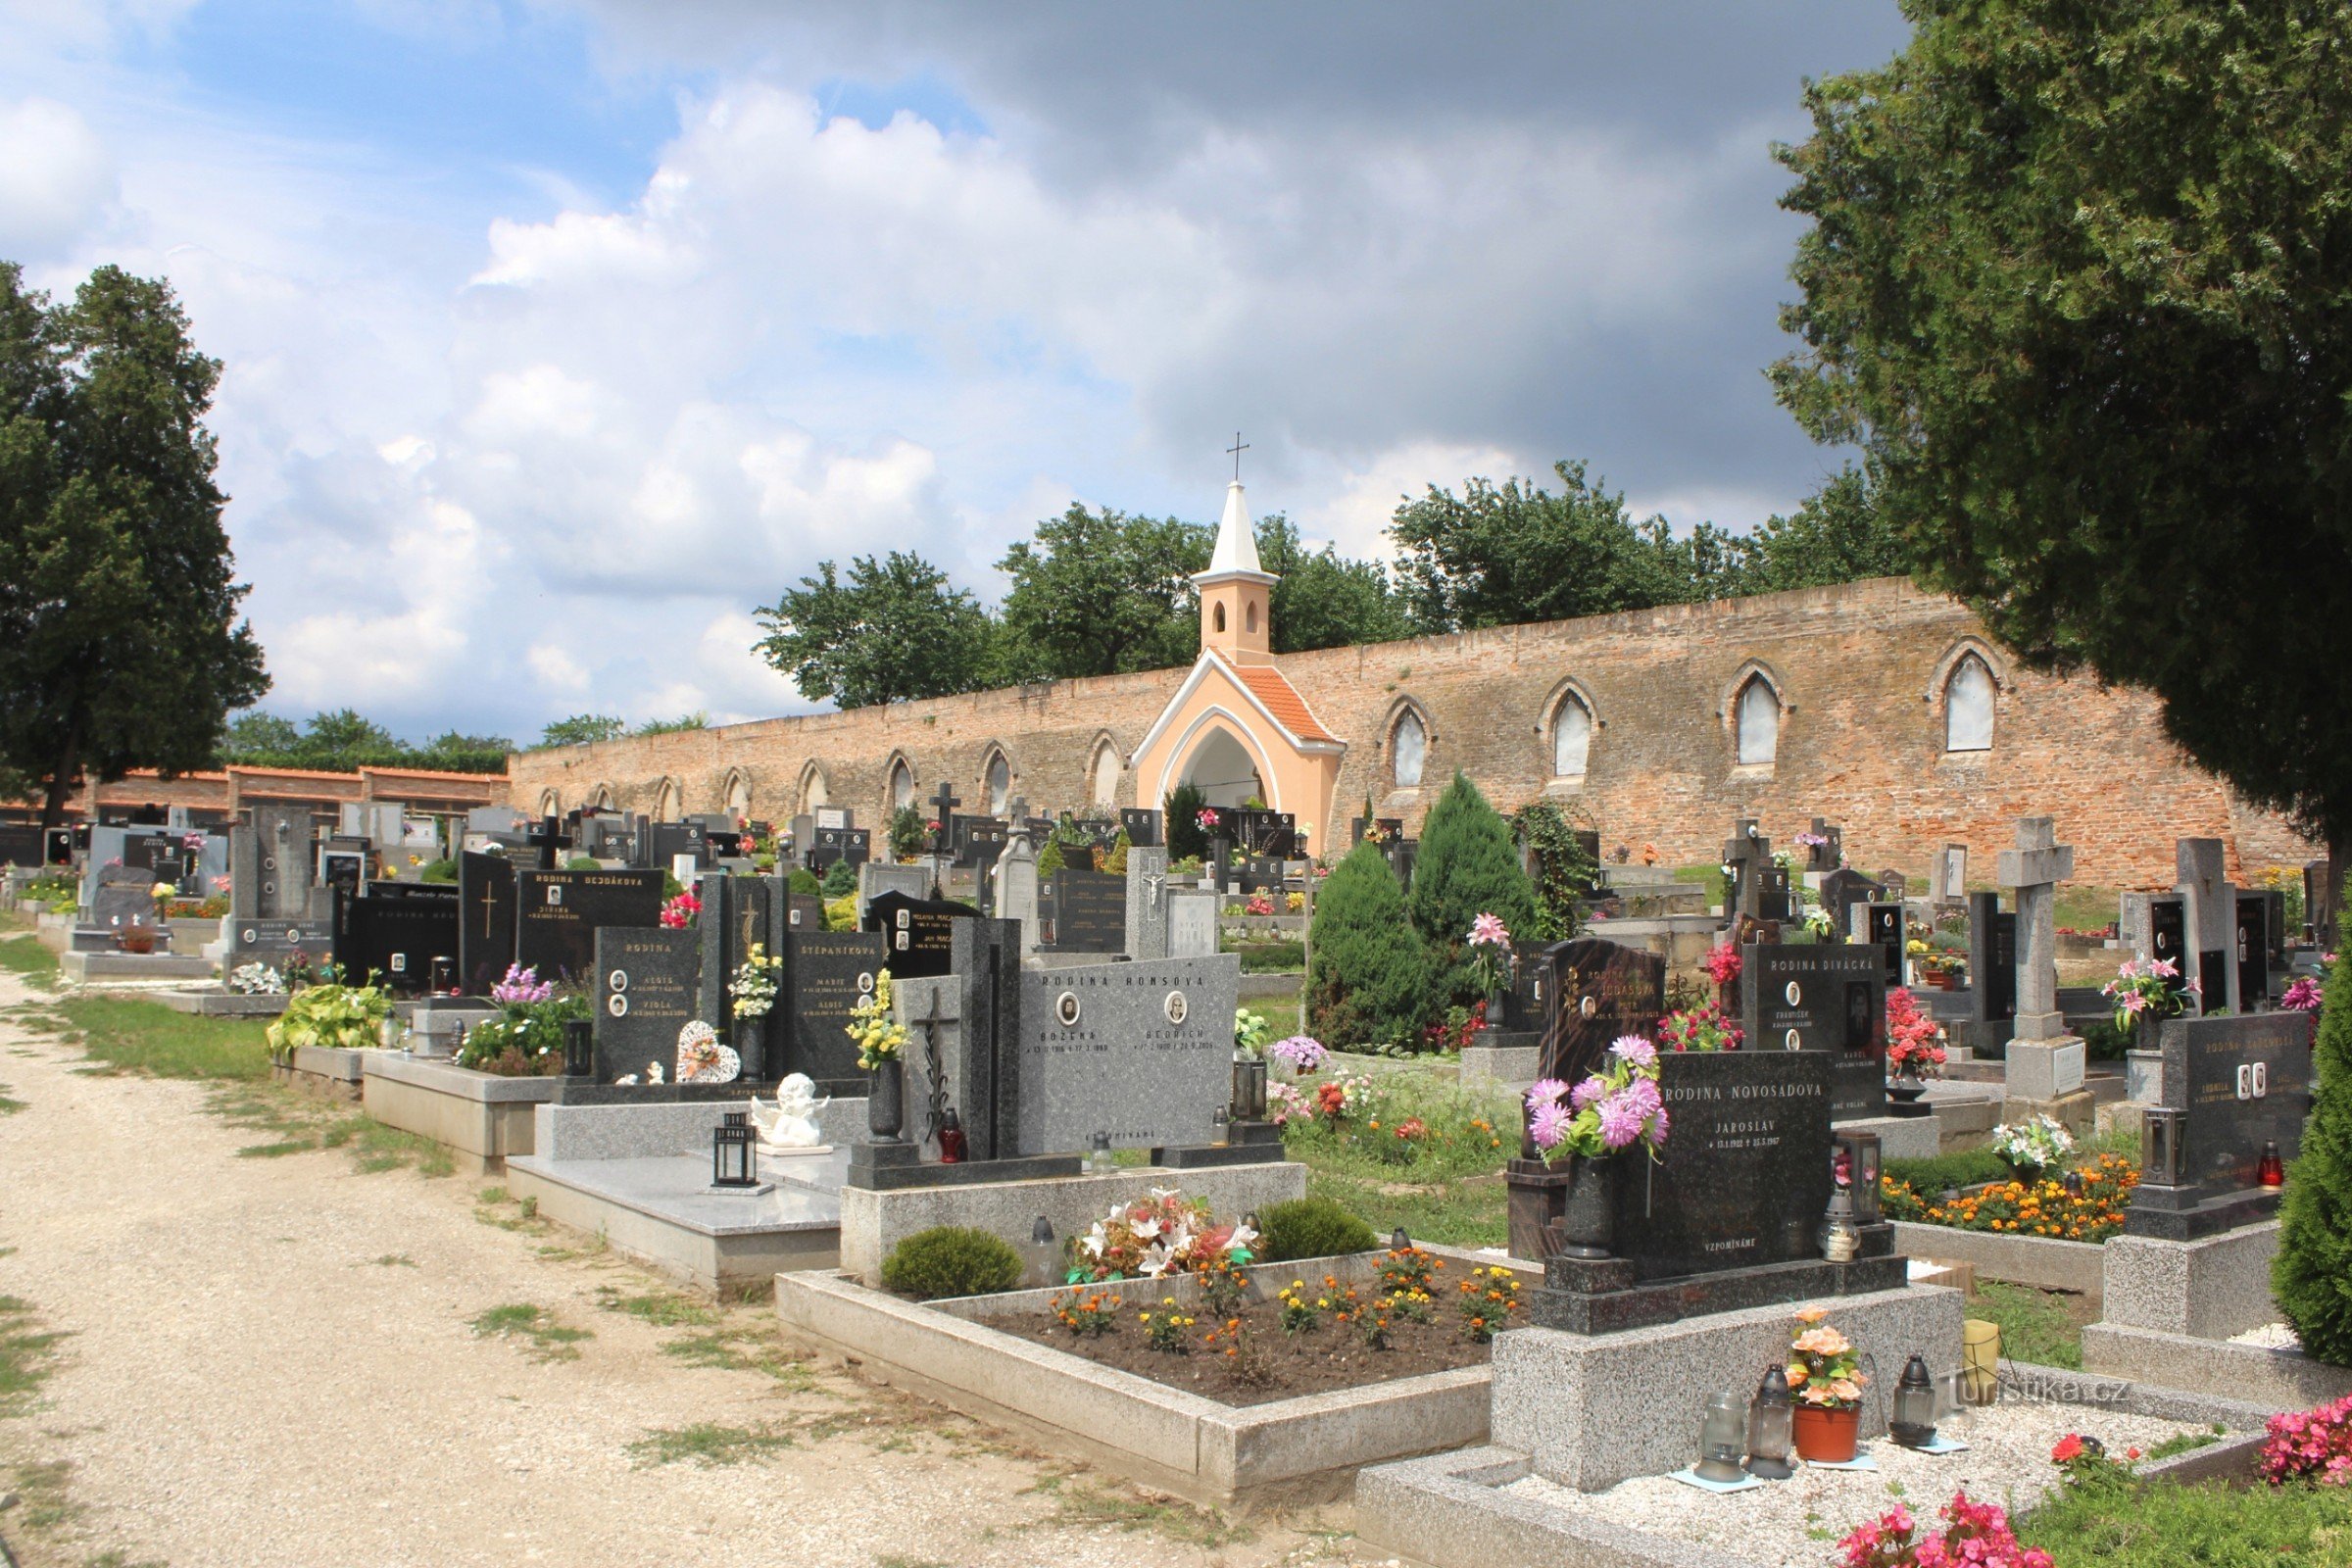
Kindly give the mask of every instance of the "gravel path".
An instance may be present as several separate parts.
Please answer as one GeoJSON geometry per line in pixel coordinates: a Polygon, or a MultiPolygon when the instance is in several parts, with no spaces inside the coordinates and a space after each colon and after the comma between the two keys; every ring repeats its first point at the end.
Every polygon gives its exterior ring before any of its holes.
{"type": "MultiPolygon", "coordinates": [[[[611,1256],[548,1259],[539,1249],[570,1238],[486,1224],[475,1212],[480,1181],[359,1172],[341,1152],[241,1159],[235,1150],[267,1139],[207,1114],[205,1086],[74,1071],[77,1055],[0,1012],[0,1086],[25,1108],[0,1117],[0,1287],[70,1337],[34,1409],[0,1423],[0,1491],[24,1490],[27,1504],[0,1514],[0,1532],[31,1568],[98,1563],[202,1565],[664,1565],[720,1558],[873,1568],[964,1568],[968,1565],[1241,1565],[1381,1560],[1348,1538],[1261,1523],[1249,1541],[1201,1543],[1201,1515],[1154,1504],[1119,1479],[1037,1455],[945,1412],[831,1376],[692,1366],[662,1348],[687,1332],[603,1308],[600,1291],[641,1296],[658,1282],[611,1256]],[[630,1445],[701,1423],[781,1439],[745,1463],[653,1462],[630,1445]],[[591,1333],[572,1359],[540,1360],[525,1340],[477,1337],[473,1318],[520,1302],[591,1333]],[[44,1532],[27,1528],[39,1481],[24,1467],[62,1461],[74,1519],[44,1532]]],[[[773,1317],[747,1307],[730,1325],[764,1335],[773,1317]]],[[[16,977],[0,974],[0,1007],[28,999],[16,977]]]]}

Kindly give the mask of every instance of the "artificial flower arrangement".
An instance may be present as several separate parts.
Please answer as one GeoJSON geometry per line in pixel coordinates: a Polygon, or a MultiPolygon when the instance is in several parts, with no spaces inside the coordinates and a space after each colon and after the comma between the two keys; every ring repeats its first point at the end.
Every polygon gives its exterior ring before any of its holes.
{"type": "Polygon", "coordinates": [[[1335,1132],[1345,1121],[1361,1120],[1375,1126],[1385,1096],[1368,1076],[1348,1075],[1324,1081],[1316,1086],[1312,1102],[1313,1113],[1335,1132]]]}
{"type": "Polygon", "coordinates": [[[2014,1167],[2038,1170],[2056,1165],[2075,1150],[2075,1140],[2062,1123],[2046,1114],[2020,1123],[1999,1125],[1992,1132],[1991,1147],[1996,1153],[2014,1167]]]}
{"type": "Polygon", "coordinates": [[[729,984],[733,1014],[741,1019],[764,1016],[771,1010],[778,992],[782,960],[780,956],[770,956],[762,943],[753,943],[729,984]]]}
{"type": "Polygon", "coordinates": [[[277,995],[286,993],[285,978],[277,969],[264,961],[254,960],[239,966],[230,972],[226,982],[227,989],[234,995],[277,995]]]}
{"type": "Polygon", "coordinates": [[[1889,1069],[1899,1075],[1921,1076],[1931,1069],[1943,1065],[1947,1058],[1943,1045],[1944,1031],[1929,1016],[1921,1012],[1907,989],[1897,987],[1886,994],[1887,1050],[1885,1056],[1889,1069]]]}
{"type": "Polygon", "coordinates": [[[1511,935],[1500,919],[1491,912],[1483,912],[1476,916],[1467,937],[1471,964],[1483,994],[1491,995],[1501,989],[1507,974],[1511,951],[1511,935]]]}
{"type": "Polygon", "coordinates": [[[1250,1264],[1258,1234],[1245,1222],[1218,1223],[1206,1200],[1185,1198],[1177,1188],[1152,1188],[1146,1198],[1113,1205],[1077,1243],[1065,1283],[1078,1284],[1236,1268],[1250,1264]]]}
{"type": "Polygon", "coordinates": [[[2132,1031],[2141,1015],[2163,1018],[2179,1014],[2185,1010],[2185,996],[2199,993],[2198,982],[2181,983],[2179,965],[2172,960],[2157,958],[2143,963],[2135,958],[2123,961],[2116,979],[2104,986],[2101,993],[2115,1004],[2114,1022],[2119,1031],[2132,1031]]]}
{"type": "Polygon", "coordinates": [[[513,964],[491,990],[491,998],[500,1004],[500,1013],[467,1028],[454,1059],[459,1066],[502,1076],[521,1077],[554,1075],[563,1068],[564,1023],[590,1015],[588,1000],[577,993],[561,993],[556,983],[539,980],[535,968],[513,964]]]}
{"type": "Polygon", "coordinates": [[[2352,1395],[2311,1410],[2272,1415],[2267,1425],[2268,1437],[2261,1453],[2263,1479],[2277,1487],[2292,1480],[2311,1479],[2322,1485],[2339,1487],[2352,1486],[2352,1395]]]}
{"type": "Polygon", "coordinates": [[[1269,1049],[1270,1056],[1290,1069],[1294,1074],[1302,1076],[1320,1068],[1328,1058],[1329,1052],[1320,1042],[1308,1035],[1298,1034],[1274,1042],[1269,1049]]]}
{"type": "Polygon", "coordinates": [[[1997,1504],[1971,1500],[1963,1489],[1938,1512],[1944,1527],[1924,1535],[1909,1509],[1901,1505],[1855,1530],[1841,1541],[1838,1568],[2053,1568],[2053,1559],[2046,1550],[2024,1546],[2016,1538],[2004,1510],[1997,1504]]]}
{"type": "Polygon", "coordinates": [[[528,967],[512,963],[501,979],[493,984],[489,994],[491,1000],[503,1005],[544,1003],[554,996],[554,983],[539,980],[534,966],[528,967]]]}
{"type": "Polygon", "coordinates": [[[2308,975],[2294,979],[2280,998],[2279,1006],[2283,1009],[2294,1010],[2319,1011],[2324,1000],[2324,987],[2308,975]]]}
{"type": "Polygon", "coordinates": [[[708,1023],[696,1018],[682,1026],[678,1036],[676,1059],[676,1081],[680,1083],[732,1082],[741,1075],[741,1058],[737,1053],[719,1043],[715,1029],[708,1023]]]}
{"type": "Polygon", "coordinates": [[[1627,1035],[1611,1044],[1607,1064],[1572,1088],[1559,1079],[1543,1079],[1531,1087],[1526,1097],[1531,1141],[1548,1164],[1573,1154],[1592,1159],[1639,1144],[1655,1159],[1667,1139],[1670,1121],[1658,1087],[1659,1069],[1656,1048],[1641,1036],[1627,1035]]]}
{"type": "Polygon", "coordinates": [[[1235,1016],[1234,1043],[1237,1054],[1254,1059],[1263,1059],[1272,1026],[1265,1017],[1245,1007],[1237,1007],[1235,1016]]]}
{"type": "Polygon", "coordinates": [[[1292,1084],[1277,1080],[1268,1085],[1268,1120],[1278,1128],[1287,1126],[1294,1120],[1304,1122],[1317,1115],[1317,1105],[1292,1084]]]}
{"type": "Polygon", "coordinates": [[[1744,1030],[1715,1004],[1703,1004],[1698,1006],[1675,1011],[1660,1019],[1657,1028],[1660,1046],[1675,1053],[1731,1051],[1740,1050],[1744,1040],[1744,1030]]]}
{"type": "Polygon", "coordinates": [[[1246,914],[1250,916],[1270,916],[1276,912],[1272,900],[1263,894],[1250,896],[1244,906],[1246,914]]]}
{"type": "Polygon", "coordinates": [[[1198,811],[1196,818],[1196,825],[1201,832],[1213,832],[1219,825],[1220,819],[1217,811],[1212,808],[1204,808],[1198,811]]]}
{"type": "Polygon", "coordinates": [[[699,899],[690,889],[663,903],[659,914],[659,922],[663,928],[682,929],[692,927],[703,908],[699,899]]]}
{"type": "Polygon", "coordinates": [[[852,1023],[844,1029],[858,1045],[858,1064],[862,1070],[873,1071],[886,1062],[901,1058],[907,1031],[893,1018],[891,975],[886,967],[876,973],[873,992],[852,1006],[852,1023]]]}
{"type": "Polygon", "coordinates": [[[1825,1409],[1847,1410],[1859,1409],[1868,1378],[1859,1369],[1859,1350],[1842,1333],[1826,1323],[1827,1309],[1807,1306],[1796,1314],[1800,1327],[1793,1336],[1786,1373],[1792,1395],[1798,1403],[1825,1409]]]}
{"type": "Polygon", "coordinates": [[[1737,981],[1742,972],[1743,961],[1736,944],[1727,941],[1712,947],[1701,961],[1702,968],[1718,986],[1725,986],[1737,981]]]}

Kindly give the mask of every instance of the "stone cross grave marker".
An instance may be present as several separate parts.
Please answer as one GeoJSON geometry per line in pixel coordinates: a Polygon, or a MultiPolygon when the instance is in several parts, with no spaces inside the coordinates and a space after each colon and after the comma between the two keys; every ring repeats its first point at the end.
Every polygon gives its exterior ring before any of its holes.
{"type": "Polygon", "coordinates": [[[2184,838],[2177,841],[2178,887],[2184,906],[2186,953],[2183,975],[2198,986],[2198,1011],[2241,1010],[2230,955],[2235,945],[2235,890],[2227,880],[2225,845],[2219,838],[2184,838]]]}
{"type": "Polygon", "coordinates": [[[2064,1016],[2056,1002],[2056,886],[2073,875],[2073,848],[2057,845],[2051,816],[2023,817],[2017,824],[2017,848],[2000,852],[1997,863],[1999,881],[2015,891],[2019,954],[2016,970],[2016,1015],[2012,1039],[2029,1042],[2059,1039],[2066,1035],[2064,1016]]]}
{"type": "Polygon", "coordinates": [[[1126,951],[1131,959],[1146,960],[1168,956],[1167,872],[1168,853],[1163,846],[1131,845],[1128,853],[1126,878],[1126,951]]]}
{"type": "Polygon", "coordinates": [[[1762,836],[1756,819],[1744,817],[1736,820],[1733,834],[1724,844],[1722,863],[1729,880],[1725,912],[1727,918],[1735,919],[1741,914],[1754,914],[1754,871],[1759,864],[1771,862],[1770,841],[1762,836]]]}
{"type": "Polygon", "coordinates": [[[1808,845],[1807,870],[1826,874],[1841,866],[1843,862],[1840,828],[1818,816],[1811,819],[1809,835],[1824,842],[1808,845]]]}

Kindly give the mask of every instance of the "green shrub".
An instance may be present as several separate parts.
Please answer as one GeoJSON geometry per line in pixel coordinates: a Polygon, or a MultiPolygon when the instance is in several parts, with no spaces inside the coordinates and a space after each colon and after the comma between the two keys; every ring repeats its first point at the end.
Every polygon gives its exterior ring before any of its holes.
{"type": "Polygon", "coordinates": [[[2050,1551],[2059,1568],[2097,1563],[2119,1568],[2273,1568],[2281,1564],[2344,1563],[2352,1511],[2343,1489],[2299,1483],[2281,1487],[2234,1488],[2216,1483],[2142,1482],[2118,1473],[2069,1485],[2014,1521],[2019,1542],[2050,1551]]]}
{"type": "Polygon", "coordinates": [[[1334,1048],[1418,1041],[1432,1001],[1426,981],[1430,962],[1421,942],[1405,920],[1405,900],[1381,847],[1367,839],[1350,852],[1327,879],[1316,900],[1311,929],[1312,964],[1307,983],[1307,1032],[1334,1048]]]}
{"type": "Polygon", "coordinates": [[[1269,1262],[1341,1255],[1372,1250],[1378,1242],[1370,1225],[1327,1198],[1306,1198],[1274,1203],[1260,1212],[1261,1245],[1258,1259],[1269,1262]]]}
{"type": "Polygon", "coordinates": [[[1293,973],[1300,970],[1304,960],[1304,944],[1295,941],[1238,945],[1232,950],[1240,956],[1242,973],[1293,973]]]}
{"type": "Polygon", "coordinates": [[[601,869],[601,864],[595,858],[586,856],[573,856],[566,859],[564,869],[571,871],[593,871],[601,869]]]}
{"type": "Polygon", "coordinates": [[[2009,1165],[1987,1147],[1921,1158],[1885,1160],[1883,1175],[1907,1184],[1932,1202],[1946,1188],[1964,1188],[1982,1183],[2007,1181],[2011,1175],[2009,1165]]]}
{"type": "Polygon", "coordinates": [[[823,884],[814,873],[803,866],[794,868],[787,879],[787,890],[789,894],[823,898],[825,891],[823,884]]]}
{"type": "Polygon", "coordinates": [[[419,880],[428,883],[457,883],[460,879],[459,863],[455,860],[443,858],[427,862],[419,869],[419,880]]]}
{"type": "Polygon", "coordinates": [[[931,838],[923,812],[911,805],[898,808],[892,815],[888,832],[888,846],[892,857],[900,858],[909,858],[925,852],[930,846],[931,838]]]}
{"type": "Polygon", "coordinates": [[[1181,785],[1167,796],[1164,803],[1164,842],[1171,861],[1195,858],[1205,858],[1209,849],[1209,835],[1199,826],[1198,815],[1206,806],[1205,796],[1199,787],[1188,783],[1181,785]]]}
{"type": "Polygon", "coordinates": [[[1468,1004],[1483,995],[1464,954],[1468,932],[1479,913],[1493,913],[1518,938],[1533,938],[1536,928],[1534,887],[1521,862],[1510,827],[1465,775],[1458,772],[1424,823],[1406,906],[1413,926],[1430,949],[1435,970],[1432,987],[1441,1002],[1468,1004]]]}
{"type": "MultiPolygon", "coordinates": [[[[2314,1047],[2312,1106],[2303,1131],[2299,1153],[2287,1172],[2278,1247],[2273,1265],[2273,1291],[2278,1306],[2310,1354],[2332,1364],[2352,1367],[2352,980],[2338,979],[2327,985],[2314,1047]]],[[[2338,945],[2352,940],[2352,896],[2339,905],[2338,945]]]]}
{"type": "Polygon", "coordinates": [[[389,994],[373,986],[317,985],[293,993],[280,1016],[267,1027],[267,1039],[271,1051],[285,1056],[295,1048],[362,1049],[379,1045],[379,1027],[392,1008],[389,994]]]}
{"type": "Polygon", "coordinates": [[[822,897],[832,900],[857,893],[858,877],[856,868],[845,859],[835,861],[827,870],[821,882],[822,897]]]}
{"type": "Polygon", "coordinates": [[[1042,883],[1049,880],[1056,873],[1066,868],[1066,862],[1062,847],[1056,840],[1050,838],[1036,859],[1036,872],[1042,883]]]}
{"type": "Polygon", "coordinates": [[[1109,852],[1103,858],[1102,869],[1111,874],[1125,876],[1128,868],[1128,858],[1132,845],[1130,836],[1122,826],[1116,837],[1109,852]]]}
{"type": "Polygon", "coordinates": [[[906,1237],[897,1245],[882,1265],[882,1280],[886,1289],[920,1299],[979,1295],[1012,1290],[1024,1274],[1022,1257],[1010,1245],[986,1231],[965,1227],[935,1227],[906,1237]]]}

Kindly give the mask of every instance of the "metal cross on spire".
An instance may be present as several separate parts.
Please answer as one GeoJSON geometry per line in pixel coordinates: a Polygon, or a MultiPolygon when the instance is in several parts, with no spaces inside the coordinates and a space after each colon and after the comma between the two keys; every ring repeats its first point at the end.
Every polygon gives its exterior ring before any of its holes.
{"type": "Polygon", "coordinates": [[[1241,440],[1241,433],[1237,429],[1235,446],[1225,450],[1235,458],[1234,483],[1240,483],[1241,453],[1249,449],[1249,445],[1241,440]]]}

